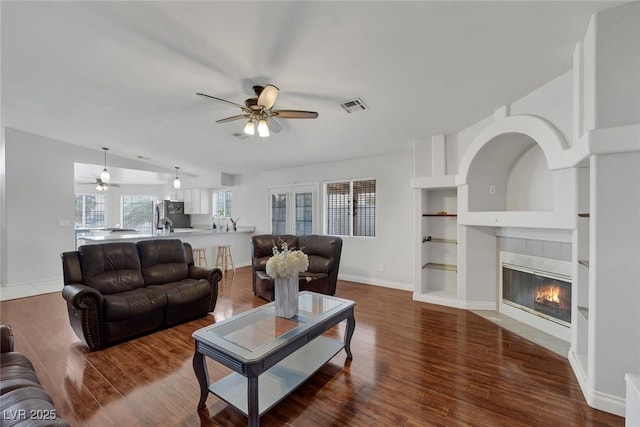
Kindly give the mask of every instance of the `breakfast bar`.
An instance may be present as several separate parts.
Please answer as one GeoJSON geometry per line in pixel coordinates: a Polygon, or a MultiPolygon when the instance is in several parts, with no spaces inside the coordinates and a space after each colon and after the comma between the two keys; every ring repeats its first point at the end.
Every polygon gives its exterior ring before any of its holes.
{"type": "Polygon", "coordinates": [[[232,245],[237,265],[249,264],[250,236],[256,229],[252,226],[239,226],[236,231],[220,229],[177,228],[172,232],[165,232],[159,229],[157,233],[141,233],[115,232],[84,235],[78,237],[77,246],[114,242],[138,242],[143,240],[162,239],[177,239],[189,243],[195,248],[205,248],[207,265],[214,266],[217,247],[224,245],[232,245]]]}

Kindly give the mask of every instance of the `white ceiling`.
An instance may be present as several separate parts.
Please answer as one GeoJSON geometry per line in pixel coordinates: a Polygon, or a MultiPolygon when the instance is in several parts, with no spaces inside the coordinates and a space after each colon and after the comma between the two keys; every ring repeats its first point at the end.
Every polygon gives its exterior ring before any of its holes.
{"type": "Polygon", "coordinates": [[[609,1],[459,2],[455,1],[254,2],[1,2],[1,41],[2,125],[92,148],[109,147],[111,154],[126,158],[149,157],[148,163],[172,170],[174,165],[192,176],[214,170],[233,174],[409,150],[414,139],[459,130],[489,115],[500,106],[512,102],[571,68],[573,49],[583,37],[591,14],[617,4],[609,1]],[[239,140],[231,134],[243,131],[243,120],[218,125],[215,120],[241,113],[236,108],[195,96],[199,91],[239,103],[252,95],[252,85],[273,83],[281,89],[275,108],[319,111],[318,120],[278,120],[284,130],[262,141],[257,137],[239,140]],[[338,103],[359,96],[371,110],[347,115],[338,103]]]}

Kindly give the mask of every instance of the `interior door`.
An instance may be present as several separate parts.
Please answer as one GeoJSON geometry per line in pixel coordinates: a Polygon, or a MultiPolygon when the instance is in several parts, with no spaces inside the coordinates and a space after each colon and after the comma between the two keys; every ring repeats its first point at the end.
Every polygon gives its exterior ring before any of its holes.
{"type": "Polygon", "coordinates": [[[270,189],[270,226],[272,234],[286,234],[305,235],[317,233],[319,223],[317,210],[318,189],[318,185],[293,185],[295,186],[277,187],[270,189]]]}

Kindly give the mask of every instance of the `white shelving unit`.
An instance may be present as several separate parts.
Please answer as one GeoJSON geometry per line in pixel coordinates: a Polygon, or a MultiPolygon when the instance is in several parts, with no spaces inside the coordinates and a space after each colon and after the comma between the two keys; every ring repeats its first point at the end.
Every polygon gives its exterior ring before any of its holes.
{"type": "Polygon", "coordinates": [[[421,190],[421,204],[419,226],[421,237],[419,245],[420,260],[419,285],[414,294],[415,300],[453,306],[458,306],[457,271],[457,190],[454,186],[448,188],[426,189],[421,190]]]}

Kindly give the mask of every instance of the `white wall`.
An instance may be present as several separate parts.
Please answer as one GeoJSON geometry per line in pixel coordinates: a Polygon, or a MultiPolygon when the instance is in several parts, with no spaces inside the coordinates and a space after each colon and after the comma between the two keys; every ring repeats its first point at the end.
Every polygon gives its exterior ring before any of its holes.
{"type": "Polygon", "coordinates": [[[640,3],[636,1],[617,7],[606,10],[597,15],[596,46],[596,69],[595,73],[596,85],[596,116],[598,129],[640,123],[640,3]]]}
{"type": "MultiPolygon", "coordinates": [[[[3,286],[57,280],[63,278],[59,255],[62,251],[75,250],[75,209],[74,162],[102,164],[102,153],[99,149],[93,150],[45,137],[10,128],[4,128],[4,160],[1,165],[5,176],[2,197],[4,208],[1,221],[0,280],[3,286]]],[[[145,169],[159,172],[164,170],[142,162],[110,156],[109,165],[134,169],[145,169]]],[[[143,186],[146,193],[161,196],[167,189],[162,186],[143,186]]],[[[110,203],[113,211],[109,213],[109,226],[119,222],[119,212],[116,204],[110,203]]],[[[111,197],[118,197],[113,186],[109,191],[111,197]]],[[[95,191],[95,186],[87,186],[95,191]]]]}
{"type": "Polygon", "coordinates": [[[553,176],[547,165],[546,157],[539,145],[535,144],[526,151],[516,162],[511,170],[507,180],[506,199],[506,209],[512,211],[551,211],[554,209],[553,202],[553,195],[554,189],[553,176]]]}
{"type": "Polygon", "coordinates": [[[3,231],[2,285],[9,285],[49,280],[62,277],[59,253],[75,249],[74,216],[74,155],[72,146],[55,140],[11,129],[5,129],[5,205],[6,227],[3,231]]]}
{"type": "MultiPolygon", "coordinates": [[[[269,187],[293,184],[308,184],[345,179],[364,178],[375,178],[377,186],[377,237],[370,238],[344,237],[339,276],[343,279],[412,290],[413,272],[413,191],[410,187],[413,166],[412,152],[408,151],[388,155],[363,158],[332,163],[298,167],[250,175],[240,175],[235,177],[233,191],[233,215],[241,217],[240,225],[254,225],[257,233],[269,233],[268,191],[269,187]],[[383,264],[383,271],[379,271],[379,264],[383,264]]],[[[319,199],[322,204],[322,196],[319,199]]]]}

